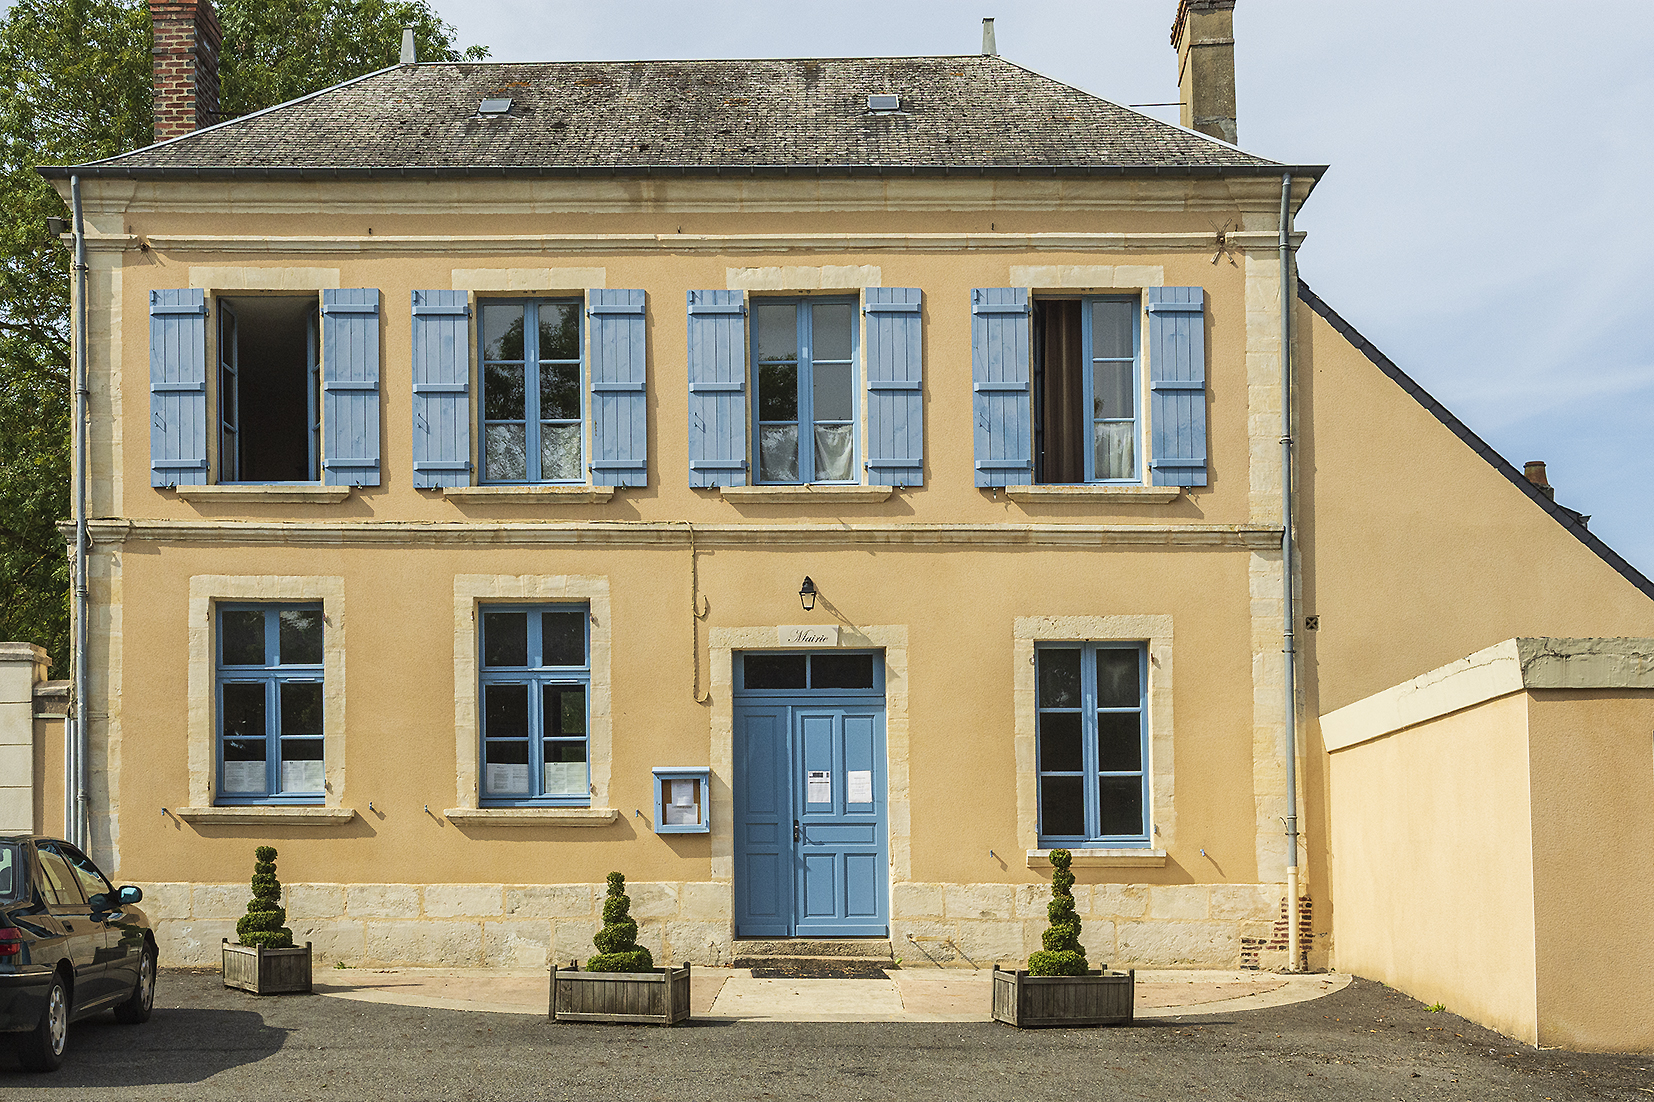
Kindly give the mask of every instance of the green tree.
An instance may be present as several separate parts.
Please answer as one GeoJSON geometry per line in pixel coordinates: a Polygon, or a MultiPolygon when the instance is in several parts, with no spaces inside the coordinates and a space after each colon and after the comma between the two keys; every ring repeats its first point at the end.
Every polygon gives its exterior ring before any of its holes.
{"type": "MultiPolygon", "coordinates": [[[[0,351],[0,639],[34,641],[49,649],[60,676],[67,676],[69,568],[58,524],[70,514],[70,248],[46,229],[46,217],[67,217],[63,199],[33,169],[40,164],[84,163],[139,148],[152,141],[152,28],[145,0],[16,0],[0,17],[0,351]]],[[[221,109],[231,115],[259,110],[397,62],[403,27],[412,27],[421,60],[479,60],[487,48],[454,49],[454,33],[425,0],[221,0],[221,109]]]]}

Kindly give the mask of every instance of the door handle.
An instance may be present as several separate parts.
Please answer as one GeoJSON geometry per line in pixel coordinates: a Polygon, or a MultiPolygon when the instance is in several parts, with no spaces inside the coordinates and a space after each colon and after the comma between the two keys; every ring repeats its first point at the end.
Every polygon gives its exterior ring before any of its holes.
{"type": "Polygon", "coordinates": [[[793,825],[793,839],[795,843],[802,841],[802,831],[800,821],[795,818],[793,825]]]}

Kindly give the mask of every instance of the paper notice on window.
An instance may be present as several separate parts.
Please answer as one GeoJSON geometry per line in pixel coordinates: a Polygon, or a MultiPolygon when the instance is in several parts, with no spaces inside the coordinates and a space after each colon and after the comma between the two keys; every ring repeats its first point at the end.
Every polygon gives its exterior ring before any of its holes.
{"type": "Polygon", "coordinates": [[[850,770],[847,774],[847,803],[854,804],[864,804],[873,802],[872,770],[850,770]]]}
{"type": "Polygon", "coordinates": [[[298,761],[282,761],[281,766],[281,792],[286,793],[310,793],[322,791],[324,775],[322,760],[300,760],[298,761]]]}
{"type": "Polygon", "coordinates": [[[503,764],[491,763],[486,766],[485,787],[489,794],[526,794],[528,790],[528,764],[503,764]]]}
{"type": "Polygon", "coordinates": [[[544,790],[546,795],[587,795],[587,762],[547,762],[544,766],[544,790]]]}
{"type": "Polygon", "coordinates": [[[807,804],[832,803],[831,776],[829,771],[809,771],[807,775],[807,804]]]}
{"type": "Polygon", "coordinates": [[[225,761],[224,766],[224,792],[228,794],[262,793],[266,786],[266,763],[262,761],[225,761]]]}

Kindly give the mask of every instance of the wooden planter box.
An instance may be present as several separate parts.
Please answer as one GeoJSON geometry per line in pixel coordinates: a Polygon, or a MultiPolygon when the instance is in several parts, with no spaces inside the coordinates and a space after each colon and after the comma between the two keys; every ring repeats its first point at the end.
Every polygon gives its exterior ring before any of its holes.
{"type": "Polygon", "coordinates": [[[312,961],[311,942],[301,947],[269,949],[231,944],[224,938],[222,972],[224,985],[257,994],[310,993],[312,989],[312,961]]]}
{"type": "Polygon", "coordinates": [[[1124,972],[1092,971],[1082,976],[1046,977],[1032,976],[1025,970],[1001,971],[996,964],[992,979],[992,1018],[1020,1028],[1091,1026],[1131,1024],[1134,1016],[1134,970],[1124,972]]]}
{"type": "Polygon", "coordinates": [[[690,1018],[690,965],[686,963],[677,968],[656,969],[643,973],[611,973],[579,971],[577,967],[552,969],[549,1017],[555,1021],[619,1022],[670,1025],[690,1018]]]}

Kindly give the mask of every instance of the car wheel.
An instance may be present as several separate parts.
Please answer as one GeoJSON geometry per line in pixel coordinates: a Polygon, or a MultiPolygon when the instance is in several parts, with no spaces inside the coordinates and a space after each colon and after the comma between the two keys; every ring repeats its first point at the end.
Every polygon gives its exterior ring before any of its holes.
{"type": "Polygon", "coordinates": [[[117,1021],[124,1024],[140,1024],[150,1019],[154,1000],[156,977],[156,954],[154,949],[146,944],[141,953],[139,965],[138,979],[130,998],[114,1007],[114,1015],[117,1021]]]}
{"type": "Polygon", "coordinates": [[[61,1066],[65,1049],[69,1019],[68,994],[61,974],[54,974],[40,1020],[32,1031],[17,1036],[17,1053],[22,1067],[32,1071],[54,1071],[61,1066]]]}

